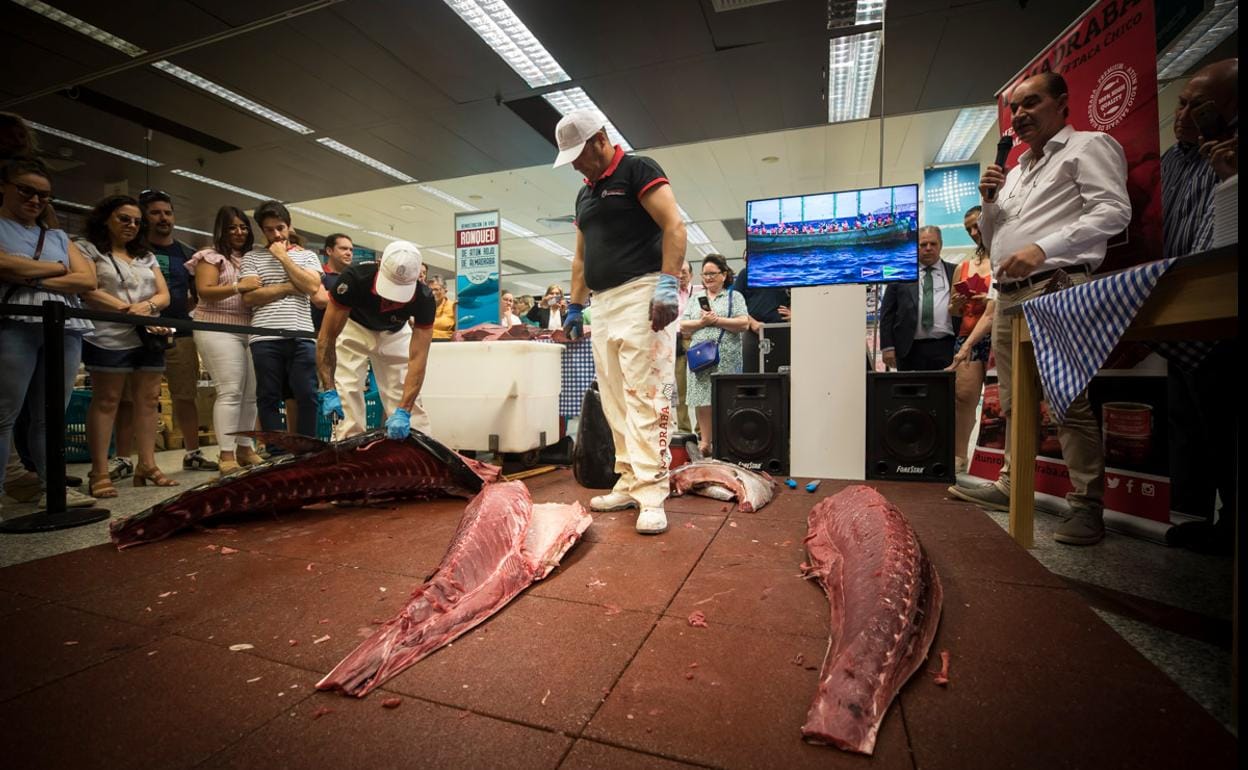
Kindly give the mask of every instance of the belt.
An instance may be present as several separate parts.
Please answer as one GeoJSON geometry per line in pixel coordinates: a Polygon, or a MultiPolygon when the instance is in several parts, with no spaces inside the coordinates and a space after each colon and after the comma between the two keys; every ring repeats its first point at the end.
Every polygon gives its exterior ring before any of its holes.
{"type": "Polygon", "coordinates": [[[1091,268],[1085,263],[1065,266],[1036,273],[1021,280],[1012,282],[997,282],[997,292],[1015,292],[1026,288],[1030,288],[1047,281],[1059,270],[1064,270],[1067,274],[1082,273],[1091,275],[1091,268]]]}

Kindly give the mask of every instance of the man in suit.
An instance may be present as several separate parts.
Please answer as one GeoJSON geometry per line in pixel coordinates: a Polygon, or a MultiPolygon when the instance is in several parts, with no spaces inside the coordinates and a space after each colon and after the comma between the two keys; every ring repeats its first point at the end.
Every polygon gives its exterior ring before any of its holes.
{"type": "Polygon", "coordinates": [[[919,229],[919,280],[912,283],[889,284],[884,293],[880,311],[880,334],[883,357],[886,366],[903,371],[942,370],[951,364],[954,353],[955,334],[961,319],[949,313],[949,302],[955,266],[941,259],[942,239],[939,227],[926,226],[919,229]]]}

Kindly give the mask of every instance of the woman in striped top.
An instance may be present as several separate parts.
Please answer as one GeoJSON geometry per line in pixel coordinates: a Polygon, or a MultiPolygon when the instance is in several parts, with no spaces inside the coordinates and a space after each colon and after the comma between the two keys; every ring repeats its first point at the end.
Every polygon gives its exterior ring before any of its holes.
{"type": "MultiPolygon", "coordinates": [[[[236,431],[254,431],[257,417],[255,373],[246,334],[194,330],[195,343],[215,385],[216,395],[213,411],[213,424],[219,447],[218,463],[222,477],[262,461],[250,438],[232,436],[236,431]]],[[[238,290],[239,273],[243,255],[254,247],[254,236],[247,218],[241,210],[232,206],[223,206],[218,211],[214,227],[213,247],[200,250],[185,265],[193,276],[200,301],[191,315],[197,321],[250,326],[252,315],[238,290]]]]}

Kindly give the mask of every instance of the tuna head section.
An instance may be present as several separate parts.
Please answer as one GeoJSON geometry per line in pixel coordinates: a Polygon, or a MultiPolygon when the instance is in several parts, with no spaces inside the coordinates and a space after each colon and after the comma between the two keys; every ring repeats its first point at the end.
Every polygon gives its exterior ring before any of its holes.
{"type": "Polygon", "coordinates": [[[414,591],[410,600],[403,609],[327,674],[316,687],[361,697],[390,678],[489,618],[535,581],[547,576],[593,521],[579,504],[533,504],[523,482],[507,482],[489,485],[469,503],[449,549],[432,577],[414,591]]]}
{"type": "Polygon", "coordinates": [[[809,564],[808,575],[818,580],[828,596],[831,618],[830,639],[816,694],[801,733],[811,742],[835,745],[847,751],[872,754],[880,723],[897,692],[925,660],[937,628],[942,606],[942,589],[937,573],[923,550],[912,527],[897,508],[872,488],[854,485],[817,503],[808,515],[808,534],[805,540],[809,564]]]}
{"type": "Polygon", "coordinates": [[[746,512],[758,511],[772,500],[774,495],[775,481],[768,474],[751,471],[731,463],[710,459],[686,463],[670,473],[672,494],[678,496],[688,492],[720,500],[736,500],[741,511],[746,512]]]}

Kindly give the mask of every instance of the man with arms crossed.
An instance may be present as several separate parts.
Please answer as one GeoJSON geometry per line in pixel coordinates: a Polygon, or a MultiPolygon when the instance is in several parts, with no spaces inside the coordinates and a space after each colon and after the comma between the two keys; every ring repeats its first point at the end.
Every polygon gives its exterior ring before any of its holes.
{"type": "MultiPolygon", "coordinates": [[[[1022,81],[1008,97],[1014,132],[1029,148],[1008,175],[997,165],[988,166],[980,182],[983,208],[979,226],[990,251],[995,281],[988,296],[997,302],[992,334],[1002,412],[1009,420],[1012,379],[1012,319],[1004,311],[1043,292],[1060,269],[1075,283],[1084,283],[1104,259],[1108,240],[1125,229],[1132,215],[1126,188],[1127,166],[1122,148],[1108,133],[1075,131],[1068,123],[1068,92],[1063,77],[1048,71],[1022,81]]],[[[1071,514],[1054,532],[1054,539],[1064,544],[1091,545],[1103,539],[1104,462],[1101,431],[1085,391],[1073,401],[1058,432],[1073,489],[1067,496],[1071,514]]],[[[1010,456],[1007,449],[998,482],[973,488],[950,487],[956,496],[997,509],[1009,510],[1010,456]]],[[[1023,415],[1023,419],[1037,419],[1036,415],[1023,415]]]]}
{"type": "Polygon", "coordinates": [[[676,320],[679,312],[678,279],[686,248],[686,230],[670,186],[661,168],[652,159],[627,154],[608,140],[605,119],[598,111],[580,110],[566,115],[556,126],[557,167],[570,163],[586,180],[576,199],[577,244],[572,267],[572,290],[564,327],[572,339],[581,334],[584,306],[594,292],[592,348],[605,416],[612,430],[619,479],[611,493],[591,498],[591,509],[601,511],[640,507],[635,529],[642,534],[658,534],[668,529],[664,506],[668,493],[669,440],[675,429],[671,404],[674,382],[676,320]]]}

